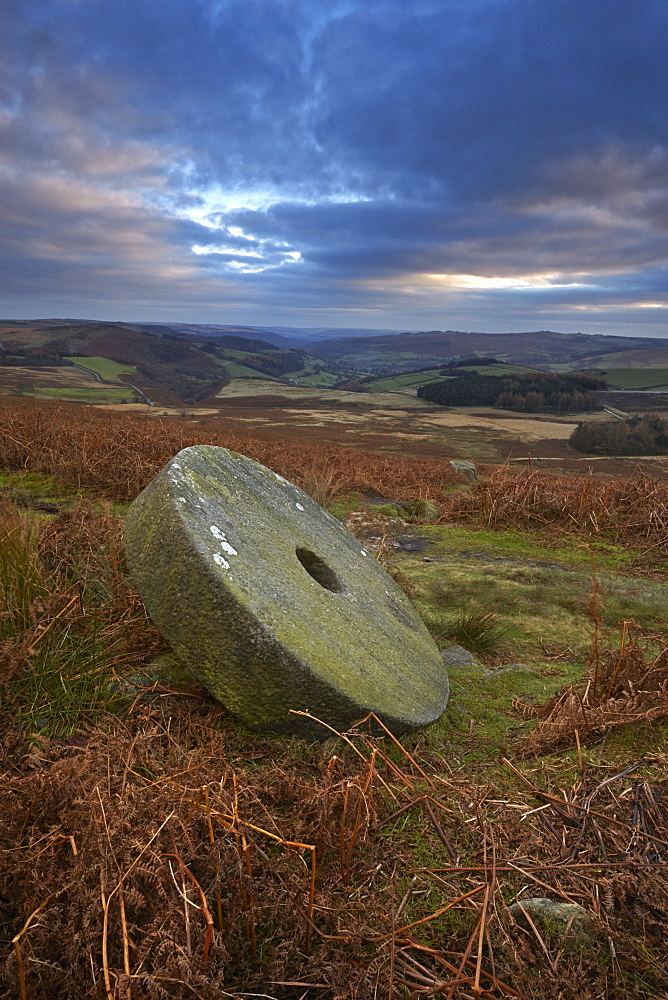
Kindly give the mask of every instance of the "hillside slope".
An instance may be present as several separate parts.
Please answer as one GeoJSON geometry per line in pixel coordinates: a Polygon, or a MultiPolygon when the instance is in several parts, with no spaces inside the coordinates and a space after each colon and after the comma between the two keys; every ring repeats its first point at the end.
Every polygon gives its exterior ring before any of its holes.
{"type": "Polygon", "coordinates": [[[492,356],[517,364],[544,365],[560,364],[593,367],[610,367],[601,361],[609,354],[642,352],[645,357],[656,351],[665,351],[665,343],[647,338],[628,338],[598,335],[568,334],[546,331],[499,334],[430,331],[360,339],[345,338],[320,342],[310,347],[311,352],[328,361],[334,361],[381,375],[393,371],[405,371],[430,362],[436,365],[475,354],[492,356]]]}

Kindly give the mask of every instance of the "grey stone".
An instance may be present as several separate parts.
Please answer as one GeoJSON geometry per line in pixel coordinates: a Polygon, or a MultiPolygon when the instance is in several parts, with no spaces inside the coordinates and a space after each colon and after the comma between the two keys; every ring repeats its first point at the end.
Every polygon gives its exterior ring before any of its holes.
{"type": "Polygon", "coordinates": [[[578,904],[571,904],[540,897],[519,900],[508,908],[519,925],[526,927],[530,926],[525,914],[527,912],[538,928],[547,933],[562,933],[567,930],[575,936],[587,934],[589,920],[586,910],[578,904]]]}
{"type": "Polygon", "coordinates": [[[448,680],[437,647],[403,591],[355,537],[305,493],[270,470],[245,457],[222,448],[203,445],[185,449],[171,460],[132,504],[126,519],[125,542],[128,567],[148,612],[181,663],[218,700],[250,727],[323,739],[329,732],[314,721],[290,714],[290,709],[305,711],[340,731],[371,711],[398,735],[437,720],[448,702],[448,680]]]}
{"type": "Polygon", "coordinates": [[[474,482],[478,481],[477,473],[475,464],[469,461],[457,460],[451,460],[450,464],[454,469],[462,474],[467,480],[474,482]]]}
{"type": "Polygon", "coordinates": [[[478,666],[475,656],[470,651],[459,645],[452,645],[441,651],[441,660],[445,667],[463,668],[473,666],[478,666]]]}
{"type": "Polygon", "coordinates": [[[510,672],[530,674],[535,675],[536,673],[532,668],[525,664],[519,663],[511,663],[485,672],[484,677],[485,681],[490,680],[502,674],[510,672]]]}

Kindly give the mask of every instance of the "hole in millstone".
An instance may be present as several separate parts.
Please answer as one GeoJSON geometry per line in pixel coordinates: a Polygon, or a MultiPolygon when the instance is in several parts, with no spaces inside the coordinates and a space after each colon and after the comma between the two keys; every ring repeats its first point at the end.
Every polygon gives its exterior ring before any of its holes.
{"type": "Polygon", "coordinates": [[[316,580],[323,588],[335,593],[340,593],[343,589],[342,583],[338,576],[321,558],[311,551],[302,547],[296,547],[296,554],[299,561],[312,578],[316,580]]]}

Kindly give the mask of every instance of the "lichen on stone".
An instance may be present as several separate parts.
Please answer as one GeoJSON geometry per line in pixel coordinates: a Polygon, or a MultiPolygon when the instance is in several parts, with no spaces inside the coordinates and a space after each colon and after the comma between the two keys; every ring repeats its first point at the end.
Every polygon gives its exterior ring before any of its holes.
{"type": "Polygon", "coordinates": [[[201,446],[185,449],[161,471],[129,509],[126,526],[126,547],[129,567],[150,615],[181,661],[226,706],[251,726],[324,737],[322,727],[289,714],[291,709],[309,712],[338,729],[373,710],[395,732],[405,732],[433,721],[442,713],[448,698],[447,675],[434,642],[402,590],[339,523],[297,487],[255,462],[223,448],[201,446]],[[234,559],[234,573],[220,572],[231,568],[221,551],[234,559]],[[171,470],[178,464],[180,472],[177,488],[171,470]]]}

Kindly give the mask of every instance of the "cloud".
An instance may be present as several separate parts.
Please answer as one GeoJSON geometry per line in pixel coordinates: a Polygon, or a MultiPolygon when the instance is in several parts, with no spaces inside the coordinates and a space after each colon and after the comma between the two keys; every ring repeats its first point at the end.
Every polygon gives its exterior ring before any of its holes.
{"type": "Polygon", "coordinates": [[[629,323],[665,333],[665,271],[668,255],[667,8],[653,0],[562,0],[556,5],[537,0],[358,0],[188,0],[118,0],[112,5],[100,0],[5,0],[0,61],[0,202],[6,310],[32,315],[59,303],[72,315],[80,302],[118,317],[120,299],[126,318],[160,307],[160,319],[175,311],[203,320],[321,325],[322,317],[378,326],[534,327],[547,312],[568,327],[628,331],[629,323]]]}

